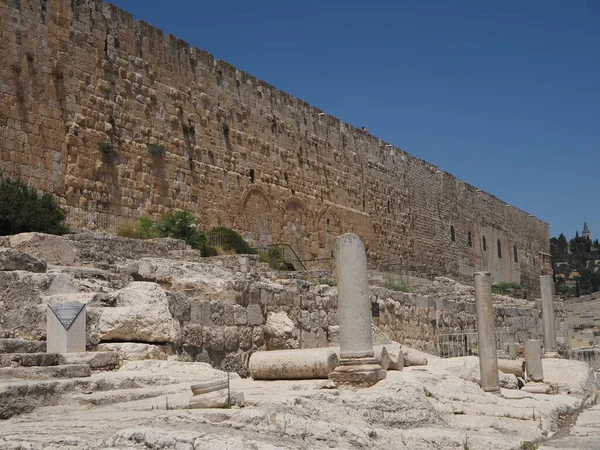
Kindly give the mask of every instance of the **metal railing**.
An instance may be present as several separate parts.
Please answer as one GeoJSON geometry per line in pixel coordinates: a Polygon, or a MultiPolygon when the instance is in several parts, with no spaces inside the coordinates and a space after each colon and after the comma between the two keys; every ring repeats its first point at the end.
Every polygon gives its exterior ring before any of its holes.
{"type": "MultiPolygon", "coordinates": [[[[478,355],[479,350],[477,330],[465,330],[458,333],[438,333],[436,341],[436,348],[438,356],[445,358],[478,355]]],[[[498,352],[510,358],[516,357],[516,349],[515,336],[511,327],[501,327],[496,329],[496,347],[498,352]]]]}
{"type": "Polygon", "coordinates": [[[116,231],[122,226],[127,223],[133,223],[136,218],[121,215],[111,211],[98,210],[92,211],[88,211],[72,206],[60,206],[65,214],[65,221],[68,227],[76,229],[82,229],[108,231],[116,231]]]}
{"type": "Polygon", "coordinates": [[[284,264],[284,267],[288,268],[288,270],[303,271],[307,270],[305,264],[301,261],[299,257],[293,249],[289,244],[273,244],[266,247],[258,249],[258,252],[261,257],[267,256],[273,253],[272,250],[275,249],[277,250],[284,264]]]}

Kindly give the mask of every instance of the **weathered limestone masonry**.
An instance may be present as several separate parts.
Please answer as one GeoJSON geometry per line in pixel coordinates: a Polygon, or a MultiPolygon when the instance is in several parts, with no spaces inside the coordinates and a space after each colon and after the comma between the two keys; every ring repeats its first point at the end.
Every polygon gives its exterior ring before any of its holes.
{"type": "Polygon", "coordinates": [[[426,264],[438,273],[471,278],[474,271],[491,271],[493,281],[518,281],[533,293],[539,292],[538,278],[549,248],[547,224],[458,179],[331,116],[321,115],[319,110],[170,35],[143,22],[133,22],[131,14],[97,0],[0,0],[0,171],[57,195],[75,219],[100,211],[114,218],[134,218],[145,213],[152,215],[180,208],[194,211],[204,227],[219,225],[240,229],[254,244],[287,242],[305,259],[331,257],[334,237],[349,231],[360,235],[371,259],[380,263],[426,264]],[[149,151],[152,145],[164,147],[165,156],[154,155],[149,151]],[[99,151],[100,143],[111,143],[106,153],[99,151]]]}

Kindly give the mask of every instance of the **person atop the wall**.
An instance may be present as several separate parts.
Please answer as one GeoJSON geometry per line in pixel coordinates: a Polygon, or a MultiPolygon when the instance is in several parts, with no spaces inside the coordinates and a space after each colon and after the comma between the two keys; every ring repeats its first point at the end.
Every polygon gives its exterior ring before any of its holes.
{"type": "Polygon", "coordinates": [[[368,134],[368,133],[367,129],[363,126],[361,129],[362,132],[366,134],[368,134]]]}

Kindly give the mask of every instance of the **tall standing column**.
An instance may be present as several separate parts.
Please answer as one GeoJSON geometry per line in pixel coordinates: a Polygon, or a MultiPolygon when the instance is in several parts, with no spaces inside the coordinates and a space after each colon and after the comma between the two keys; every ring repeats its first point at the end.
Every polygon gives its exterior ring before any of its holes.
{"type": "Polygon", "coordinates": [[[474,276],[475,282],[475,289],[476,309],[478,336],[481,388],[487,392],[499,392],[500,388],[499,384],[498,365],[496,349],[496,342],[494,316],[491,288],[491,278],[489,272],[476,272],[474,276]]]}
{"type": "Polygon", "coordinates": [[[335,383],[369,386],[384,378],[386,373],[376,361],[373,348],[371,322],[371,311],[369,299],[366,252],[360,239],[356,235],[350,233],[337,237],[335,244],[335,256],[338,292],[338,311],[340,342],[340,365],[329,376],[335,383]]]}
{"type": "Polygon", "coordinates": [[[554,357],[558,356],[556,351],[557,347],[556,326],[553,293],[553,283],[552,276],[548,275],[542,275],[540,278],[541,302],[542,306],[543,330],[544,332],[543,336],[545,357],[554,357]]]}

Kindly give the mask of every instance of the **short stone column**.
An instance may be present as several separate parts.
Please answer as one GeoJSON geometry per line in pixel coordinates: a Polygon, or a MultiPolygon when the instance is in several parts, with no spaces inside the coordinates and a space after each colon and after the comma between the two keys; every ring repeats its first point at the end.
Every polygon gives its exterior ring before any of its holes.
{"type": "Polygon", "coordinates": [[[494,314],[491,289],[491,278],[489,272],[476,272],[474,276],[475,282],[475,293],[477,322],[481,387],[485,392],[500,392],[499,381],[496,338],[495,331],[494,314]]]}
{"type": "Polygon", "coordinates": [[[553,281],[551,275],[542,275],[540,278],[541,302],[542,306],[544,349],[546,357],[558,357],[558,353],[556,352],[557,346],[556,328],[555,313],[553,295],[553,281]]]}
{"type": "Polygon", "coordinates": [[[369,300],[369,288],[368,284],[366,252],[360,239],[354,234],[349,233],[338,237],[335,243],[335,259],[337,276],[338,296],[338,310],[340,345],[340,364],[328,377],[337,384],[350,384],[362,386],[370,386],[385,378],[386,373],[375,359],[372,339],[371,316],[371,306],[369,300]]]}
{"type": "Polygon", "coordinates": [[[524,345],[524,352],[527,375],[531,381],[539,382],[543,381],[544,376],[543,373],[541,346],[541,340],[528,339],[524,345]]]}

